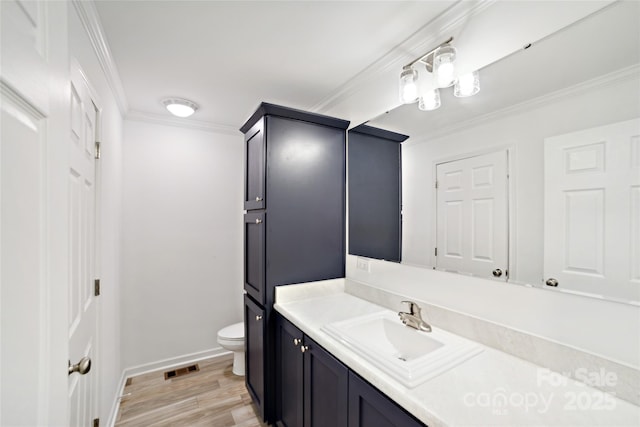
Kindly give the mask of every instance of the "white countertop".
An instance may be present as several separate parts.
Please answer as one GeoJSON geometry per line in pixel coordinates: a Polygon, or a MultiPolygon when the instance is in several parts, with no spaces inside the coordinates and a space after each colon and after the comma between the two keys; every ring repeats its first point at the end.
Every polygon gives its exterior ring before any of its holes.
{"type": "Polygon", "coordinates": [[[321,330],[326,324],[384,310],[385,308],[345,293],[343,280],[338,279],[276,288],[275,309],[338,359],[430,427],[455,425],[478,426],[496,425],[501,426],[640,426],[640,408],[616,397],[554,373],[542,367],[482,345],[484,351],[470,359],[414,388],[407,388],[321,330]]]}

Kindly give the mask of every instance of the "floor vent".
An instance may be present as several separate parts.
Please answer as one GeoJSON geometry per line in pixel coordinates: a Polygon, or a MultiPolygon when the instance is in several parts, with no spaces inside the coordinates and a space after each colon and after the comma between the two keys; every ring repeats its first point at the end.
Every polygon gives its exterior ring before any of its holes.
{"type": "Polygon", "coordinates": [[[199,367],[198,364],[194,364],[189,366],[165,372],[164,375],[165,380],[176,378],[190,373],[199,371],[199,367]]]}

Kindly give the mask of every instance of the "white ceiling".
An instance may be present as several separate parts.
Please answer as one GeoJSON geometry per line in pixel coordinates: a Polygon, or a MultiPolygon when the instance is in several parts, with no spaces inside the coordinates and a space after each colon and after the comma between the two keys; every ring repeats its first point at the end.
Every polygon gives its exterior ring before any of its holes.
{"type": "Polygon", "coordinates": [[[450,7],[455,1],[190,1],[102,1],[95,2],[106,37],[122,82],[130,110],[169,117],[160,100],[166,97],[183,97],[200,104],[200,110],[191,118],[219,125],[240,127],[262,101],[308,110],[326,98],[450,7]]]}

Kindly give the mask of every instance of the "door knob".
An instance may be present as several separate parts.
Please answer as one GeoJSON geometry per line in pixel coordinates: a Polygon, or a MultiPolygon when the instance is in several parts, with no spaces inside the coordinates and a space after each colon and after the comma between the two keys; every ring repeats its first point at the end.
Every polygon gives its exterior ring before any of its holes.
{"type": "Polygon", "coordinates": [[[77,372],[83,375],[87,374],[91,368],[91,359],[88,357],[84,357],[76,364],[72,365],[70,360],[68,366],[68,376],[75,372],[77,372]]]}
{"type": "Polygon", "coordinates": [[[501,277],[503,272],[502,271],[501,269],[494,269],[492,273],[494,277],[501,277]]]}
{"type": "Polygon", "coordinates": [[[547,286],[556,287],[557,287],[559,283],[557,279],[554,278],[550,278],[545,281],[547,282],[545,282],[547,286]]]}

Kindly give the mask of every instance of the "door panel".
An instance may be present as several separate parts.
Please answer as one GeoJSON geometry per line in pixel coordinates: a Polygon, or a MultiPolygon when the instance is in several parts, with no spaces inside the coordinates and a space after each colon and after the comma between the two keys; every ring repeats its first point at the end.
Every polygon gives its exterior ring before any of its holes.
{"type": "Polygon", "coordinates": [[[265,394],[265,339],[266,329],[265,325],[266,319],[264,318],[265,312],[262,308],[252,301],[250,297],[245,295],[245,341],[246,348],[245,351],[246,369],[245,380],[247,388],[256,405],[259,414],[264,420],[265,412],[264,400],[265,394]]]}
{"type": "Polygon", "coordinates": [[[639,209],[640,175],[640,119],[627,121],[553,137],[545,139],[545,223],[544,263],[545,279],[555,278],[560,289],[635,301],[640,300],[640,213],[639,209]]]}
{"type": "Polygon", "coordinates": [[[84,375],[76,373],[69,375],[70,426],[88,426],[97,415],[96,398],[96,380],[97,364],[95,343],[97,339],[97,302],[94,292],[95,268],[95,232],[96,179],[94,149],[96,138],[95,132],[96,108],[90,94],[90,90],[77,64],[73,61],[71,72],[70,98],[71,110],[68,183],[69,189],[69,274],[70,278],[68,298],[69,322],[69,362],[74,365],[86,356],[92,360],[92,368],[84,375]]]}
{"type": "Polygon", "coordinates": [[[266,204],[265,183],[265,145],[263,124],[264,120],[259,120],[246,135],[246,140],[245,147],[246,151],[245,180],[245,198],[244,209],[249,210],[264,209],[266,204]]]}
{"type": "Polygon", "coordinates": [[[277,376],[277,418],[279,426],[288,427],[303,426],[303,354],[300,350],[303,339],[303,333],[292,324],[278,315],[276,338],[277,344],[276,368],[277,376]]]}
{"type": "Polygon", "coordinates": [[[349,409],[349,427],[418,427],[425,425],[405,412],[402,408],[379,391],[351,371],[349,374],[349,409]]]}
{"type": "MultiPolygon", "coordinates": [[[[51,408],[64,402],[64,389],[56,389],[63,398],[58,400],[50,390],[57,386],[64,386],[64,378],[51,371],[51,367],[58,366],[66,351],[66,339],[61,328],[53,330],[52,321],[66,315],[66,307],[53,304],[54,292],[66,293],[66,285],[48,256],[52,248],[58,248],[58,214],[59,200],[65,196],[63,189],[50,179],[57,173],[56,152],[59,148],[57,126],[51,118],[49,84],[60,70],[50,63],[52,50],[59,49],[62,56],[66,53],[66,36],[48,37],[61,27],[56,18],[67,11],[64,3],[52,5],[39,1],[0,1],[0,8],[0,145],[0,312],[2,316],[0,323],[0,425],[23,426],[65,424],[66,409],[59,416],[51,417],[51,408]]],[[[54,115],[63,117],[62,108],[55,108],[54,115]]]]}
{"type": "Polygon", "coordinates": [[[304,340],[305,349],[304,366],[304,427],[320,427],[324,426],[341,427],[346,427],[348,418],[348,381],[349,373],[348,368],[307,336],[304,340]]]}
{"type": "Polygon", "coordinates": [[[245,289],[249,295],[261,304],[265,304],[265,232],[266,226],[265,221],[266,217],[265,213],[248,213],[244,215],[245,239],[245,273],[245,289]]]}
{"type": "MultiPolygon", "coordinates": [[[[437,183],[437,247],[436,264],[437,268],[464,273],[469,273],[479,277],[492,278],[494,269],[508,271],[508,232],[507,155],[506,150],[440,164],[436,165],[437,183]]],[[[503,275],[499,280],[506,280],[507,276],[503,275]]]]}

